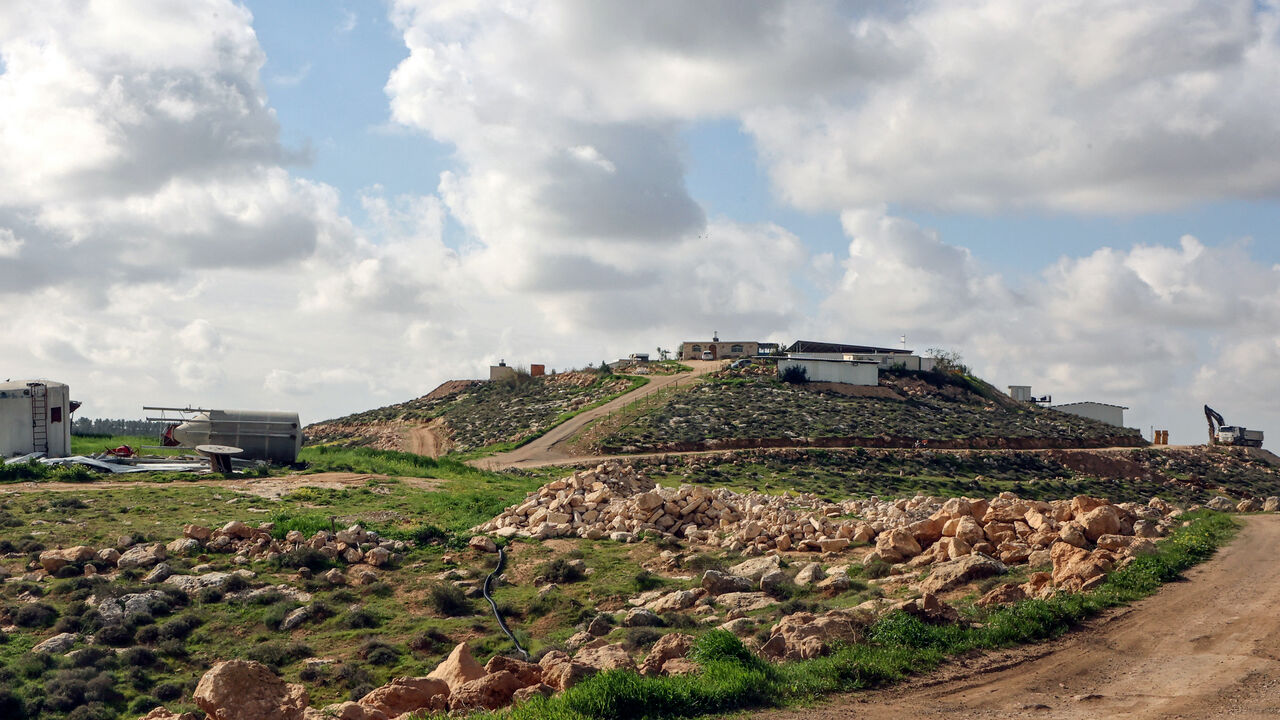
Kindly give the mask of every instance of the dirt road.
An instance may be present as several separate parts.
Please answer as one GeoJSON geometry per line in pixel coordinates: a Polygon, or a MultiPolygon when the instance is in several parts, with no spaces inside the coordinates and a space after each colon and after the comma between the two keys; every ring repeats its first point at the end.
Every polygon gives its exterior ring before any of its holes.
{"type": "Polygon", "coordinates": [[[500,470],[518,467],[532,467],[574,461],[574,457],[565,447],[568,441],[589,424],[620,410],[629,404],[672,386],[689,384],[695,378],[718,369],[725,364],[721,361],[681,361],[693,368],[693,372],[666,376],[652,376],[647,384],[596,408],[584,412],[557,426],[534,441],[516,450],[476,460],[472,464],[483,469],[500,470]]]}
{"type": "Polygon", "coordinates": [[[901,720],[905,718],[991,719],[1178,718],[1280,718],[1280,564],[1274,561],[1280,545],[1280,515],[1249,516],[1239,537],[1212,560],[1186,573],[1187,581],[1170,584],[1155,595],[1062,641],[984,657],[966,667],[954,663],[933,676],[896,689],[848,696],[815,708],[750,715],[753,720],[901,720]]]}

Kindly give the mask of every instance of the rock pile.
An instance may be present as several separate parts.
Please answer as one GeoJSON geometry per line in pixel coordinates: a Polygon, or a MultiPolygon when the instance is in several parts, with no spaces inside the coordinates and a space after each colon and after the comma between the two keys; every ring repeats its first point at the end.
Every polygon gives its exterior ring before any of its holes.
{"type": "MultiPolygon", "coordinates": [[[[478,710],[494,710],[540,695],[547,696],[566,689],[598,672],[623,666],[649,675],[686,673],[698,667],[684,658],[694,642],[692,636],[677,633],[661,637],[638,668],[621,644],[596,644],[572,658],[562,651],[551,651],[535,663],[495,655],[484,667],[478,664],[466,643],[460,644],[426,677],[398,677],[362,697],[359,701],[337,703],[320,708],[308,707],[308,695],[302,686],[285,683],[265,666],[255,662],[236,660],[218,663],[201,678],[193,696],[195,703],[213,720],[259,720],[266,717],[287,720],[409,720],[431,714],[462,714],[478,710]]],[[[158,707],[141,720],[175,720],[181,717],[158,707]]]]}
{"type": "Polygon", "coordinates": [[[129,537],[122,538],[117,546],[97,550],[88,546],[44,550],[38,557],[39,567],[51,576],[68,566],[81,567],[86,575],[118,569],[138,568],[152,570],[143,582],[163,582],[174,572],[164,561],[172,557],[181,557],[207,553],[231,553],[235,555],[234,562],[246,564],[253,560],[272,560],[290,552],[310,548],[331,560],[353,565],[362,564],[378,567],[393,562],[406,547],[405,542],[388,540],[355,524],[338,532],[318,531],[309,538],[299,531],[289,531],[283,539],[272,538],[273,523],[266,523],[253,527],[241,521],[232,521],[217,530],[193,524],[184,526],[183,536],[167,544],[155,543],[135,544],[129,537]]]}
{"type": "Polygon", "coordinates": [[[1049,564],[1051,546],[1061,542],[1077,548],[1099,548],[1114,555],[1141,554],[1153,549],[1149,539],[1164,536],[1181,512],[1156,497],[1145,505],[1130,503],[1113,504],[1085,496],[1051,502],[1024,500],[1008,492],[992,499],[918,497],[893,501],[875,499],[830,503],[813,496],[745,494],[696,486],[661,488],[631,468],[612,461],[545,485],[476,530],[498,536],[543,538],[573,536],[631,541],[641,532],[656,533],[752,554],[780,551],[840,552],[853,545],[874,543],[875,549],[863,562],[905,563],[912,568],[951,562],[977,553],[998,564],[1049,564]]]}

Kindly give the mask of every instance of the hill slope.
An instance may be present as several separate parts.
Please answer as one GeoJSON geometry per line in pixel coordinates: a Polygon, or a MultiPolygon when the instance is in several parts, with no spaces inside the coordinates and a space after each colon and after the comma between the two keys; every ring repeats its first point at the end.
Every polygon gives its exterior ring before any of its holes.
{"type": "Polygon", "coordinates": [[[766,367],[749,372],[726,370],[709,377],[709,381],[665,397],[665,401],[596,434],[595,450],[602,453],[625,453],[778,446],[849,446],[914,447],[918,441],[933,447],[1022,448],[1138,446],[1146,444],[1136,430],[1117,427],[1056,411],[1018,403],[978,379],[938,373],[882,373],[880,387],[863,388],[823,383],[794,385],[778,381],[766,367]]]}
{"type": "Polygon", "coordinates": [[[517,445],[543,432],[566,414],[575,412],[631,389],[640,381],[633,377],[591,372],[570,372],[535,378],[525,376],[509,381],[450,381],[420,398],[310,425],[305,430],[309,443],[331,443],[391,450],[410,450],[409,435],[412,430],[429,426],[447,450],[467,452],[499,444],[517,445]]]}

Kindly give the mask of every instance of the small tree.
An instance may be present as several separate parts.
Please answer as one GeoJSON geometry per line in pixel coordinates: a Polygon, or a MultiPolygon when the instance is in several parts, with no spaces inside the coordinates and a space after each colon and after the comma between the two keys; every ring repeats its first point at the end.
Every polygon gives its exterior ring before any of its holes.
{"type": "Polygon", "coordinates": [[[963,363],[962,357],[959,353],[939,348],[932,348],[926,351],[926,355],[935,360],[934,369],[939,372],[961,375],[967,375],[971,374],[968,366],[963,363]]]}
{"type": "Polygon", "coordinates": [[[656,348],[660,360],[664,362],[670,359],[670,351],[659,347],[656,348]]]}
{"type": "Polygon", "coordinates": [[[600,375],[611,375],[613,372],[606,360],[605,362],[603,359],[599,368],[600,375]]]}
{"type": "Polygon", "coordinates": [[[794,384],[804,384],[809,382],[807,371],[803,366],[796,365],[792,365],[787,367],[781,372],[780,377],[783,382],[794,384]]]}

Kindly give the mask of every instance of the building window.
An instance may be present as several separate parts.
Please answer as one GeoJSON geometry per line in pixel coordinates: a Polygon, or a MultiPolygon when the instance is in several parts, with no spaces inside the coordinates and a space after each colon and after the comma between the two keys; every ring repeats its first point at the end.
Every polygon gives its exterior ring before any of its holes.
{"type": "Polygon", "coordinates": [[[743,353],[744,349],[743,345],[739,344],[736,344],[731,347],[731,352],[740,354],[743,353]]]}
{"type": "Polygon", "coordinates": [[[51,422],[56,423],[62,422],[62,407],[54,407],[50,409],[50,418],[51,422]]]}
{"type": "Polygon", "coordinates": [[[694,344],[691,349],[693,353],[699,353],[703,350],[702,349],[701,345],[695,344],[694,344]]]}

